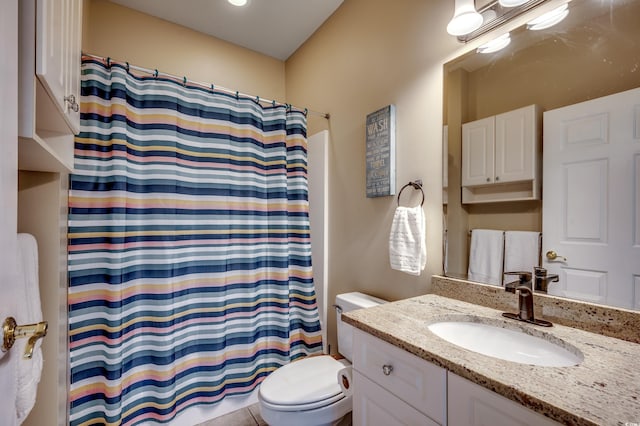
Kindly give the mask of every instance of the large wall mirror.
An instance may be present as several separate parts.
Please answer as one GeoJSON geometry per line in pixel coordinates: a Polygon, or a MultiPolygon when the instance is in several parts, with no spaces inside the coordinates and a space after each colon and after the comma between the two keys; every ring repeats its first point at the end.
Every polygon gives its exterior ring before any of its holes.
{"type": "Polygon", "coordinates": [[[511,42],[505,49],[486,54],[471,52],[446,64],[444,70],[444,105],[446,186],[443,190],[445,226],[445,276],[467,279],[472,229],[528,231],[542,233],[539,264],[558,273],[561,280],[548,286],[550,294],[632,309],[640,308],[640,0],[574,0],[568,3],[569,14],[563,21],[545,30],[533,31],[524,26],[511,32],[511,42]],[[463,202],[462,173],[462,124],[509,112],[533,104],[537,105],[540,146],[540,195],[529,200],[489,202],[463,202]],[[619,125],[614,113],[605,112],[583,115],[599,119],[555,118],[563,125],[553,133],[549,128],[554,111],[625,92],[631,93],[630,106],[624,116],[631,133],[626,138],[632,148],[621,155],[629,161],[622,163],[604,157],[581,161],[546,161],[546,156],[571,145],[580,148],[579,140],[589,140],[585,146],[608,145],[616,137],[619,125]],[[623,169],[631,178],[627,189],[618,191],[607,188],[606,182],[623,169]],[[560,191],[571,199],[560,206],[564,213],[556,215],[547,214],[552,193],[560,191]],[[592,248],[611,246],[614,236],[623,242],[613,248],[615,261],[598,252],[582,255],[592,248]],[[636,269],[616,276],[618,261],[636,269]],[[546,235],[543,229],[558,222],[556,230],[546,235]],[[597,132],[602,140],[595,142],[587,132],[597,132]],[[546,251],[557,251],[557,259],[547,258],[546,251]],[[552,236],[560,239],[557,246],[548,246],[552,236]],[[580,190],[578,184],[591,185],[589,190],[580,190]],[[568,163],[581,165],[571,168],[568,163]]]}

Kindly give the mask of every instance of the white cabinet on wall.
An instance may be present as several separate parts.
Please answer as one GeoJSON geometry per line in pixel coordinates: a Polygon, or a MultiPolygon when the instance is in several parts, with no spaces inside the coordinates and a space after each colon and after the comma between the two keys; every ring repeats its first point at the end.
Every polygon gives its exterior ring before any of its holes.
{"type": "Polygon", "coordinates": [[[75,134],[79,132],[79,109],[81,42],[81,11],[82,1],[74,0],[38,0],[36,7],[36,74],[75,134]]]}
{"type": "Polygon", "coordinates": [[[24,170],[67,172],[73,170],[73,136],[79,132],[79,98],[80,84],[82,1],[74,0],[21,0],[19,14],[20,25],[19,52],[19,169],[24,170]]]}
{"type": "Polygon", "coordinates": [[[541,192],[540,163],[541,152],[540,133],[540,112],[536,104],[468,123],[462,125],[462,203],[478,203],[502,201],[531,200],[540,199],[541,192]]]}
{"type": "Polygon", "coordinates": [[[450,426],[472,426],[495,425],[530,426],[556,426],[560,424],[548,418],[483,387],[454,374],[449,371],[448,376],[448,421],[450,426]]]}
{"type": "Polygon", "coordinates": [[[387,426],[411,424],[432,425],[446,425],[446,371],[392,345],[359,330],[354,330],[353,355],[353,426],[387,426]]]}

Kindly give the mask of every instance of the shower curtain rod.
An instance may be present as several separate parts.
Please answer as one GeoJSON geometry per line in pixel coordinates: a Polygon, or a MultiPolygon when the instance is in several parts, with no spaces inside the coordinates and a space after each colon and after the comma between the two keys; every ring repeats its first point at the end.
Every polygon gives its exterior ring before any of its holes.
{"type": "Polygon", "coordinates": [[[241,97],[254,99],[260,103],[292,107],[299,111],[303,111],[309,114],[320,116],[326,119],[330,119],[330,114],[316,111],[305,108],[298,107],[285,103],[273,100],[265,99],[258,96],[253,96],[240,92],[231,90],[221,86],[214,86],[213,84],[205,83],[189,80],[185,77],[181,77],[159,71],[132,65],[127,62],[112,59],[109,57],[105,58],[101,56],[85,53],[83,51],[82,55],[101,61],[107,64],[112,63],[116,63],[127,67],[127,69],[132,69],[149,74],[156,77],[162,75],[177,81],[181,81],[186,85],[187,82],[204,88],[215,88],[215,90],[241,97]]]}

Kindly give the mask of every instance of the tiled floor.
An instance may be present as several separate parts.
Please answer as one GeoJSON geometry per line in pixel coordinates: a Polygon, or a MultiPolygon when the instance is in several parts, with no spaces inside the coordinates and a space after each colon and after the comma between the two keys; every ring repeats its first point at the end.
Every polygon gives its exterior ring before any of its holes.
{"type": "Polygon", "coordinates": [[[252,405],[206,422],[202,423],[196,426],[267,426],[267,424],[262,418],[260,414],[259,406],[257,403],[252,405]]]}

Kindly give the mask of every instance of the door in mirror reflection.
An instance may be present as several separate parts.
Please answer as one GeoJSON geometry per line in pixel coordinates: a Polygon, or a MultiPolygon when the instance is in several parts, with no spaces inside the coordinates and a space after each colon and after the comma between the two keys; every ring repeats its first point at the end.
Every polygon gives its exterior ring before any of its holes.
{"type": "Polygon", "coordinates": [[[560,281],[549,287],[549,293],[592,302],[634,309],[640,308],[637,300],[640,295],[640,240],[638,231],[640,224],[640,213],[638,209],[640,173],[640,88],[546,112],[544,116],[543,179],[545,186],[543,201],[543,253],[554,250],[558,256],[543,256],[544,267],[560,276],[560,281]]]}

